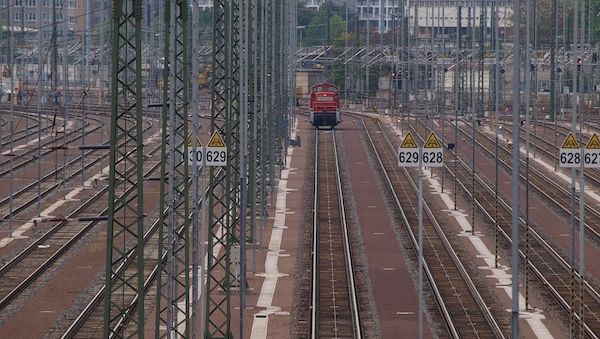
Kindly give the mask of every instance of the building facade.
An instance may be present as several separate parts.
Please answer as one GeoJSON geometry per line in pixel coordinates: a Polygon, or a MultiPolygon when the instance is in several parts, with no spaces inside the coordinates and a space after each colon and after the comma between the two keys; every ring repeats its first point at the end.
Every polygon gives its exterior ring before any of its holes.
{"type": "Polygon", "coordinates": [[[213,0],[196,0],[198,1],[198,5],[200,9],[204,10],[211,9],[213,6],[213,0]]]}
{"type": "MultiPolygon", "coordinates": [[[[404,0],[406,14],[409,19],[409,27],[419,27],[420,32],[426,31],[426,28],[438,30],[442,28],[455,31],[458,27],[459,5],[460,7],[461,26],[465,28],[469,26],[474,27],[480,27],[480,16],[483,10],[482,1],[436,0],[426,0],[410,1],[404,0]]],[[[356,0],[356,6],[359,19],[373,32],[388,32],[392,29],[394,19],[397,19],[402,12],[398,0],[356,0]]],[[[511,19],[512,13],[512,2],[505,0],[491,0],[486,2],[486,27],[491,27],[492,14],[491,10],[494,3],[498,6],[497,16],[499,27],[512,27],[511,19]]]]}
{"type": "Polygon", "coordinates": [[[306,0],[305,3],[307,8],[317,9],[317,11],[320,7],[325,1],[326,0],[306,0]]]}
{"type": "MultiPolygon", "coordinates": [[[[0,7],[9,8],[9,10],[3,10],[3,16],[2,21],[4,25],[13,27],[14,31],[20,31],[22,27],[26,30],[37,30],[39,25],[38,20],[41,20],[41,25],[46,26],[51,24],[53,15],[53,0],[0,0],[0,7]],[[10,14],[10,18],[5,17],[10,14]]],[[[63,5],[60,0],[56,0],[56,20],[61,23],[67,19],[67,33],[74,33],[77,28],[77,12],[82,0],[66,0],[63,5]]],[[[64,34],[65,25],[56,28],[59,34],[64,34]]]]}

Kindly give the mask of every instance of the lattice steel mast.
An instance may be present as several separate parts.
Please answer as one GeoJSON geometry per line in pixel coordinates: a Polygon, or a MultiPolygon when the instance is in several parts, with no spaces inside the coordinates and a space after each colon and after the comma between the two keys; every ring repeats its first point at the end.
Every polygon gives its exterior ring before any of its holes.
{"type": "MultiPolygon", "coordinates": [[[[235,229],[231,222],[230,208],[231,204],[230,162],[224,171],[218,171],[212,167],[210,171],[209,198],[208,213],[209,233],[207,253],[208,257],[206,289],[207,297],[205,338],[232,338],[230,319],[231,321],[231,243],[234,236],[235,229]],[[220,251],[215,253],[215,249],[221,247],[220,251]]],[[[213,5],[213,41],[211,131],[216,131],[225,136],[227,145],[231,147],[230,124],[229,120],[231,103],[232,45],[232,5],[230,1],[224,0],[214,0],[213,5]]]]}
{"type": "MultiPolygon", "coordinates": [[[[107,242],[106,286],[104,306],[104,337],[124,337],[123,333],[113,331],[122,322],[129,322],[130,335],[143,339],[144,333],[144,302],[137,303],[136,309],[129,309],[130,303],[124,301],[121,295],[136,294],[140,300],[144,300],[143,250],[144,218],[143,146],[141,46],[142,0],[118,0],[113,2],[112,63],[110,161],[107,242]],[[137,246],[137,269],[118,270],[137,246]]],[[[53,79],[57,75],[53,71],[53,79]]]]}
{"type": "Polygon", "coordinates": [[[161,192],[160,211],[166,211],[160,215],[159,244],[159,272],[157,285],[156,318],[155,337],[175,338],[180,336],[189,337],[190,303],[189,238],[190,234],[189,229],[190,222],[189,195],[190,182],[187,162],[188,154],[187,138],[188,134],[188,87],[189,83],[188,62],[188,16],[189,6],[187,0],[165,1],[165,65],[163,71],[162,141],[161,192]],[[163,325],[166,330],[162,330],[163,325]]]}

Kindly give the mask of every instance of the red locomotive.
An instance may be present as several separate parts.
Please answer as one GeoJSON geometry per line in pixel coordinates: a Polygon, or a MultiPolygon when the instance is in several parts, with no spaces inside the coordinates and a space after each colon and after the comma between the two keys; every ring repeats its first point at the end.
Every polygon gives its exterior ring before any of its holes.
{"type": "Polygon", "coordinates": [[[324,83],[313,84],[311,89],[310,100],[310,120],[313,125],[318,128],[320,126],[328,126],[332,128],[341,122],[341,112],[339,88],[335,85],[324,83]]]}

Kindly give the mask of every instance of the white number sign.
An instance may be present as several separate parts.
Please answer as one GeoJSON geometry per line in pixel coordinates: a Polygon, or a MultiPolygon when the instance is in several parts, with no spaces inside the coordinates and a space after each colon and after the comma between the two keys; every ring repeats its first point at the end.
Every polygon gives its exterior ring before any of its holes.
{"type": "Polygon", "coordinates": [[[560,167],[567,168],[577,168],[581,166],[581,149],[567,149],[561,148],[560,150],[559,161],[560,167]]]}
{"type": "Polygon", "coordinates": [[[416,167],[420,166],[420,148],[399,148],[398,155],[398,162],[400,167],[416,167]]]}
{"type": "Polygon", "coordinates": [[[206,166],[227,166],[227,151],[226,147],[206,147],[205,158],[205,162],[206,166]]]}
{"type": "Polygon", "coordinates": [[[188,147],[188,165],[194,165],[194,161],[198,166],[203,166],[205,148],[202,146],[198,146],[200,147],[193,146],[195,147],[188,147]]]}
{"type": "Polygon", "coordinates": [[[584,167],[589,168],[600,168],[600,150],[594,149],[585,149],[584,158],[584,167]]]}
{"type": "Polygon", "coordinates": [[[443,167],[443,148],[422,148],[422,158],[423,166],[430,167],[443,167]]]}

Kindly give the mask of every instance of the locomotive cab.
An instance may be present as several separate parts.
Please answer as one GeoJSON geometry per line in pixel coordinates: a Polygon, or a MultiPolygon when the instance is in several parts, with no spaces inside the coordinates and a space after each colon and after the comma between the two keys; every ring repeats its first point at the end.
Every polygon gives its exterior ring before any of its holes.
{"type": "Polygon", "coordinates": [[[325,83],[317,84],[312,86],[310,100],[310,120],[313,126],[317,127],[324,126],[334,127],[341,122],[341,115],[339,90],[337,86],[325,83]]]}

